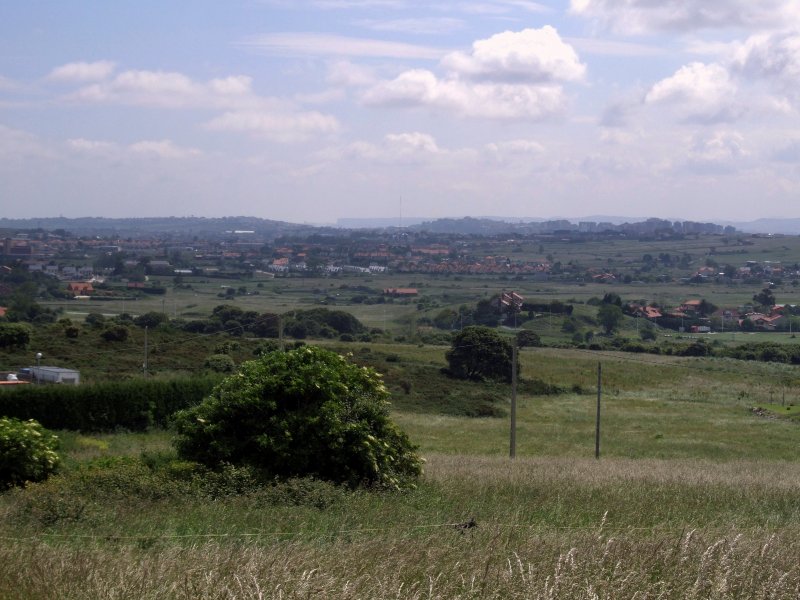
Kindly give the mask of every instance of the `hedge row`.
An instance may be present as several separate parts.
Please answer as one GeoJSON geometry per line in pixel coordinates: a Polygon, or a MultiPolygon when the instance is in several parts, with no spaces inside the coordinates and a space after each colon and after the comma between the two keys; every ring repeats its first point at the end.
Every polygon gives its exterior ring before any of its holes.
{"type": "Polygon", "coordinates": [[[198,403],[209,394],[214,385],[220,381],[220,377],[197,377],[171,380],[154,380],[136,379],[122,382],[72,386],[58,385],[36,385],[18,386],[0,391],[0,416],[12,417],[25,420],[34,419],[49,429],[62,429],[93,432],[120,430],[141,431],[153,427],[166,427],[174,412],[198,403]]]}

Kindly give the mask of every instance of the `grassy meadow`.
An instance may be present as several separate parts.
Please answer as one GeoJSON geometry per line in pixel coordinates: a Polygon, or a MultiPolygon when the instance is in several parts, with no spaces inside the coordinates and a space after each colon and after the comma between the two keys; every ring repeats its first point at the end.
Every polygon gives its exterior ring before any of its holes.
{"type": "Polygon", "coordinates": [[[712,358],[691,358],[540,348],[522,350],[516,461],[508,460],[510,386],[451,381],[440,373],[446,347],[372,343],[333,346],[382,371],[393,394],[393,418],[407,431],[427,460],[425,474],[415,489],[404,492],[347,491],[322,482],[294,480],[263,489],[235,469],[201,478],[173,455],[169,432],[94,434],[60,432],[65,459],[61,473],[43,483],[0,495],[0,598],[75,598],[797,598],[800,593],[800,460],[800,427],[790,418],[798,404],[796,375],[793,366],[712,358]],[[597,363],[603,368],[601,459],[593,459],[597,363]],[[534,379],[552,386],[539,395],[534,379]],[[753,406],[769,406],[767,413],[753,414],[753,406]]]}
{"type": "MultiPolygon", "coordinates": [[[[217,304],[232,303],[246,310],[279,313],[322,305],[350,312],[377,332],[370,342],[320,342],[382,372],[393,397],[391,415],[426,457],[425,473],[415,489],[402,492],[350,491],[320,481],[293,480],[262,488],[235,467],[216,474],[200,473],[174,455],[170,431],[91,433],[59,432],[64,458],[60,473],[45,482],[0,495],[0,598],[231,599],[257,598],[448,599],[455,598],[614,599],[800,598],[800,373],[790,364],[562,348],[571,338],[562,316],[544,314],[518,325],[537,332],[548,347],[521,349],[516,460],[509,460],[510,385],[455,381],[442,374],[447,346],[425,343],[421,320],[512,288],[533,302],[570,301],[582,330],[599,331],[589,299],[613,291],[626,300],[644,299],[669,305],[698,297],[728,308],[749,302],[763,284],[679,284],[678,272],[670,283],[613,285],[479,276],[386,275],[232,280],[184,277],[182,287],[163,277],[166,295],[104,301],[84,300],[49,302],[76,323],[92,312],[140,315],[153,310],[184,319],[206,318],[217,304]],[[601,458],[594,459],[598,362],[602,367],[601,458]],[[417,287],[421,295],[413,300],[377,301],[384,287],[417,287]],[[226,297],[226,289],[244,287],[247,293],[226,297]]],[[[588,268],[641,267],[644,254],[691,254],[695,268],[708,259],[740,266],[748,260],[800,263],[800,237],[700,236],[677,241],[641,242],[630,240],[577,243],[554,238],[534,244],[487,245],[485,251],[522,260],[572,261],[588,268]]],[[[53,325],[36,327],[28,349],[3,349],[0,360],[10,368],[33,365],[35,351],[44,352],[43,363],[79,368],[86,383],[138,376],[144,357],[144,331],[134,326],[125,342],[105,342],[87,326],[73,339],[53,325]]],[[[251,358],[264,340],[156,329],[148,337],[149,375],[157,377],[201,373],[203,358],[224,348],[238,363],[251,358]]],[[[791,333],[724,333],[702,336],[716,346],[762,341],[797,344],[791,333]]],[[[796,288],[786,279],[773,290],[778,302],[800,304],[796,288]]],[[[659,343],[688,343],[696,337],[658,329],[659,343]]],[[[626,317],[619,335],[637,340],[640,323],[626,317]]]]}

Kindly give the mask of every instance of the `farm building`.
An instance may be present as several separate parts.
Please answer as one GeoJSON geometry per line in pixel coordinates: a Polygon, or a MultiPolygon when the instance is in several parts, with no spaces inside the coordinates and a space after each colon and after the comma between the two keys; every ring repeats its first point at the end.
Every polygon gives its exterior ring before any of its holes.
{"type": "Polygon", "coordinates": [[[80,383],[80,376],[79,372],[75,370],[52,366],[40,366],[38,367],[30,367],[32,381],[40,383],[47,383],[77,385],[80,383]]]}

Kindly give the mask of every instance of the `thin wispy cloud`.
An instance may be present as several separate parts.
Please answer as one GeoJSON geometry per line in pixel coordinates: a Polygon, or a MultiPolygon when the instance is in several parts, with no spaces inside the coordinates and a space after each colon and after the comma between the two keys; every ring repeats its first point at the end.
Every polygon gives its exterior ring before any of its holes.
{"type": "Polygon", "coordinates": [[[354,22],[357,26],[376,31],[406,33],[416,35],[432,35],[450,33],[461,30],[465,28],[465,22],[461,19],[449,17],[428,17],[426,18],[414,18],[385,20],[373,19],[361,19],[354,22]]]}
{"type": "Polygon", "coordinates": [[[240,46],[270,54],[292,56],[337,57],[416,59],[434,60],[439,58],[448,50],[429,46],[367,38],[362,38],[328,34],[293,32],[252,36],[239,42],[240,46]]]}

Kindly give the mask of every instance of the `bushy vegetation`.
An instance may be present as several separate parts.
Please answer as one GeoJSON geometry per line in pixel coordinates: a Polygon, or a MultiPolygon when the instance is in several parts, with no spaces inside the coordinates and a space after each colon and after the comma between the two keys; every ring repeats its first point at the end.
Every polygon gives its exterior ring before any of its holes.
{"type": "Polygon", "coordinates": [[[366,333],[367,328],[350,313],[339,310],[331,310],[323,308],[315,308],[315,309],[292,311],[285,315],[286,320],[284,326],[284,330],[287,335],[300,339],[307,337],[318,338],[331,338],[338,337],[343,334],[354,335],[366,333]]]}
{"type": "Polygon", "coordinates": [[[0,348],[26,348],[29,342],[32,331],[31,327],[27,324],[23,323],[4,323],[0,322],[0,348]]]}
{"type": "Polygon", "coordinates": [[[491,328],[480,326],[469,326],[453,337],[452,348],[447,352],[446,357],[448,364],[447,372],[453,377],[462,379],[481,380],[510,381],[512,373],[512,345],[491,328]]]}
{"type": "Polygon", "coordinates": [[[273,352],[243,364],[238,372],[222,381],[202,403],[176,415],[176,446],[181,457],[215,468],[230,464],[256,468],[265,478],[311,476],[355,487],[363,484],[399,488],[421,473],[421,462],[407,436],[391,423],[388,416],[388,392],[377,373],[370,369],[355,365],[336,353],[314,347],[307,346],[286,352],[273,352]]]}
{"type": "Polygon", "coordinates": [[[64,429],[82,431],[110,431],[121,428],[133,431],[141,431],[154,426],[166,426],[175,412],[200,402],[219,380],[219,377],[195,377],[190,378],[167,380],[138,379],[120,382],[78,386],[42,385],[15,386],[15,389],[0,391],[0,415],[24,419],[34,419],[51,429],[64,429]]]}
{"type": "Polygon", "coordinates": [[[44,429],[35,419],[25,421],[0,416],[0,491],[11,487],[24,485],[28,482],[37,482],[46,479],[59,465],[59,457],[57,453],[58,441],[57,437],[44,429]]]}

